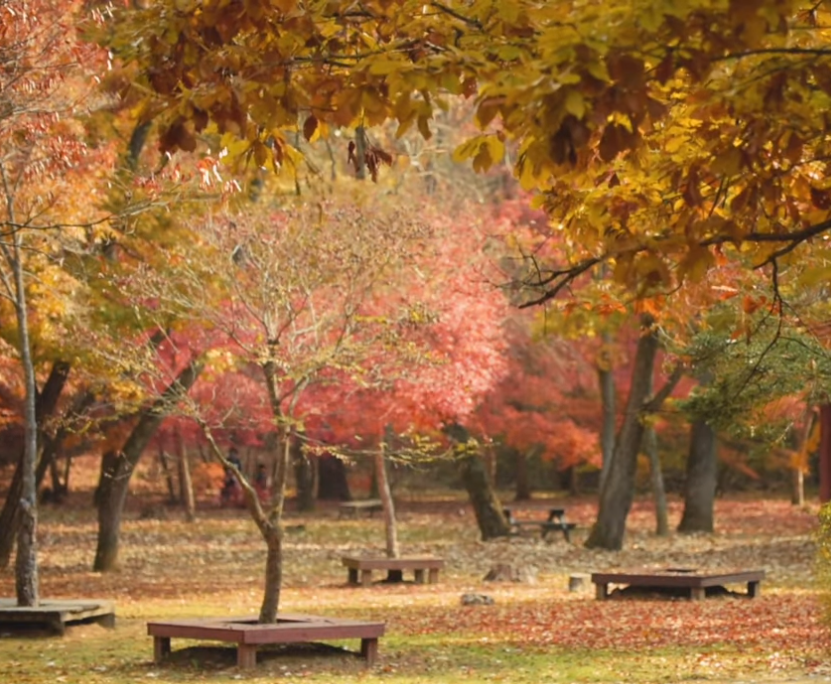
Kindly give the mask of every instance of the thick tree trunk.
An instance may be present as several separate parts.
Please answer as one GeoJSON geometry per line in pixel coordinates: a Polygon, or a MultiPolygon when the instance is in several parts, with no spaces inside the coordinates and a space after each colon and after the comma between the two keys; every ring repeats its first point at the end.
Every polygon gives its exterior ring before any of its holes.
{"type": "Polygon", "coordinates": [[[605,480],[601,489],[598,516],[586,542],[587,548],[601,548],[611,550],[621,550],[624,538],[626,521],[633,500],[638,453],[640,449],[644,427],[642,413],[652,388],[654,362],[658,349],[658,338],[653,330],[651,317],[645,316],[642,322],[642,333],[637,346],[632,376],[632,380],[623,423],[615,444],[614,454],[605,480]]]}
{"type": "MultiPolygon", "coordinates": [[[[23,452],[21,451],[3,508],[0,512],[0,569],[8,567],[21,522],[20,509],[23,486],[23,452]]],[[[48,377],[36,401],[36,414],[38,426],[42,426],[45,419],[54,413],[70,372],[70,364],[60,361],[53,364],[48,377]]],[[[48,454],[44,453],[38,465],[39,478],[36,472],[36,486],[42,481],[49,461],[44,459],[48,454]]],[[[50,459],[54,452],[50,451],[48,455],[50,459]]],[[[39,431],[39,437],[43,438],[43,433],[39,431]]]]}
{"type": "Polygon", "coordinates": [[[445,432],[462,447],[462,455],[459,460],[458,465],[461,478],[468,493],[476,518],[483,542],[498,537],[509,536],[510,528],[504,516],[502,507],[489,481],[485,467],[478,453],[465,453],[464,445],[469,442],[469,433],[462,425],[455,424],[445,427],[445,432]]]}
{"type": "Polygon", "coordinates": [[[121,518],[132,474],[140,458],[171,406],[192,387],[202,369],[202,363],[194,359],[180,374],[140,416],[136,425],[126,441],[121,451],[102,464],[102,475],[98,490],[98,540],[93,569],[100,572],[113,571],[117,565],[121,518]]]}
{"type": "Polygon", "coordinates": [[[715,430],[703,421],[695,421],[691,426],[684,498],[684,508],[678,531],[683,533],[714,532],[714,505],[717,480],[717,459],[715,430]]]}
{"type": "Polygon", "coordinates": [[[342,460],[334,456],[324,454],[318,457],[318,477],[319,481],[318,492],[318,498],[322,500],[351,501],[352,497],[348,483],[346,466],[342,460]]]}
{"type": "Polygon", "coordinates": [[[385,530],[385,551],[388,558],[399,558],[400,554],[395,513],[395,508],[386,468],[385,452],[390,448],[393,436],[392,430],[389,426],[385,428],[383,440],[374,456],[376,477],[382,506],[385,530]]]}
{"type": "Polygon", "coordinates": [[[643,438],[645,450],[649,459],[652,489],[655,503],[656,523],[656,535],[661,536],[669,536],[668,507],[664,481],[658,449],[657,435],[652,427],[647,427],[643,438]]]}

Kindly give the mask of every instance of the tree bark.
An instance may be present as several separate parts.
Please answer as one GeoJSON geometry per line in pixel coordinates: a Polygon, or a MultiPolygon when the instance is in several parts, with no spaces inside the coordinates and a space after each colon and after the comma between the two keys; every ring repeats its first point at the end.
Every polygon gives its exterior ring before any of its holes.
{"type": "Polygon", "coordinates": [[[385,453],[390,449],[393,437],[392,427],[387,426],[384,431],[383,439],[374,457],[375,461],[375,469],[384,520],[385,532],[385,550],[388,558],[399,558],[400,554],[395,513],[395,507],[387,474],[385,453]]]}
{"type": "Polygon", "coordinates": [[[586,547],[620,551],[624,540],[626,520],[633,501],[637,461],[644,429],[642,413],[652,388],[654,364],[658,349],[658,339],[652,327],[653,322],[650,316],[643,316],[642,321],[642,332],[637,347],[633,369],[632,380],[623,423],[616,439],[613,457],[605,480],[601,489],[598,516],[586,542],[586,547]]]}
{"type": "Polygon", "coordinates": [[[684,508],[678,531],[683,533],[704,532],[712,533],[714,529],[714,505],[717,480],[717,459],[715,430],[704,421],[694,421],[691,426],[684,498],[684,508]]]}
{"type": "Polygon", "coordinates": [[[114,455],[102,465],[102,473],[98,491],[98,540],[93,569],[100,572],[107,572],[116,569],[117,562],[121,520],[129,486],[129,481],[142,454],[163,420],[178,398],[187,392],[197,379],[203,367],[202,361],[193,360],[148,408],[142,412],[135,427],[127,439],[120,453],[114,455]]]}
{"type": "MultiPolygon", "coordinates": [[[[15,470],[3,508],[0,512],[0,569],[8,568],[21,520],[20,513],[23,485],[23,450],[18,457],[18,465],[15,470]]],[[[40,393],[37,398],[35,408],[37,424],[42,427],[45,419],[54,413],[70,372],[70,364],[59,361],[54,363],[40,393]]],[[[38,478],[36,473],[36,486],[42,480],[43,474],[38,478]]],[[[43,433],[39,430],[39,438],[43,438],[43,433]]],[[[46,454],[41,454],[42,461],[46,454]]],[[[45,471],[46,461],[43,470],[45,471]]]]}
{"type": "Polygon", "coordinates": [[[646,429],[643,439],[645,450],[649,459],[652,489],[655,503],[656,523],[656,536],[669,536],[668,507],[666,493],[658,449],[657,434],[651,426],[646,429]]]}
{"type": "Polygon", "coordinates": [[[461,448],[462,454],[458,463],[459,471],[474,510],[481,537],[483,541],[499,537],[508,536],[510,532],[510,528],[504,516],[502,507],[491,485],[483,462],[478,453],[465,453],[465,448],[470,438],[469,433],[462,425],[453,424],[445,427],[445,431],[461,448]]]}

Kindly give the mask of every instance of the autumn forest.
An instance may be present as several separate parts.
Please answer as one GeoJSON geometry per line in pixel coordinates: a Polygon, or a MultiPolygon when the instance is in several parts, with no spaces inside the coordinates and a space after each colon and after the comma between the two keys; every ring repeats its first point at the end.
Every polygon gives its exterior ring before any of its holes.
{"type": "MultiPolygon", "coordinates": [[[[17,607],[37,608],[48,594],[85,594],[80,572],[94,578],[94,594],[110,592],[135,560],[204,535],[206,559],[223,536],[245,540],[238,559],[216,557],[216,567],[254,579],[256,623],[276,624],[284,603],[316,605],[298,548],[308,553],[308,577],[327,577],[326,555],[356,545],[399,560],[414,550],[444,556],[453,592],[500,559],[560,574],[578,588],[588,567],[703,563],[709,553],[766,570],[776,596],[687,613],[711,625],[721,609],[738,626],[769,618],[798,630],[784,641],[807,654],[787,671],[804,675],[827,646],[820,589],[802,586],[831,566],[830,521],[819,505],[831,499],[831,4],[783,0],[590,1],[424,0],[0,0],[0,594],[17,607]],[[543,502],[552,518],[526,520],[543,538],[512,518],[511,507],[543,502]],[[76,534],[83,538],[84,555],[56,540],[76,534]],[[767,551],[737,552],[746,538],[767,551]]],[[[566,592],[551,614],[541,602],[541,582],[468,631],[492,634],[486,620],[526,626],[505,651],[544,648],[545,621],[558,611],[582,639],[556,639],[558,649],[596,649],[605,682],[619,678],[600,631],[566,592]]],[[[171,561],[128,611],[136,621],[172,610],[151,602],[187,591],[187,571],[171,561]]],[[[456,629],[430,582],[426,601],[402,628],[410,644],[456,629]]],[[[418,586],[387,587],[358,614],[413,604],[418,586]]],[[[193,569],[193,594],[215,608],[207,580],[230,597],[234,587],[193,569]]],[[[397,645],[418,676],[430,679],[431,664],[397,645]]],[[[350,608],[327,583],[323,603],[337,614],[350,608]]],[[[515,681],[562,681],[537,665],[515,681]]],[[[601,619],[638,622],[628,601],[601,619]]],[[[658,681],[632,661],[635,681],[658,681]]],[[[673,619],[668,611],[650,627],[656,635],[673,619]]],[[[633,655],[643,631],[621,639],[633,655]]],[[[578,666],[561,680],[584,682],[578,666]]],[[[666,653],[681,677],[694,675],[666,653]]],[[[368,663],[376,646],[361,642],[368,663]]],[[[654,636],[661,649],[678,641],[654,636]]]]}

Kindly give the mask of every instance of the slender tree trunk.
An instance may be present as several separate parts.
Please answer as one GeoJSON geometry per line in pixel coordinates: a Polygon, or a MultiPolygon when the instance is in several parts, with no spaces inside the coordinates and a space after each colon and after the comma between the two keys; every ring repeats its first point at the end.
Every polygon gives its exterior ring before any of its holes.
{"type": "Polygon", "coordinates": [[[503,514],[502,507],[490,483],[483,463],[478,453],[465,453],[464,447],[469,441],[469,433],[462,425],[455,424],[445,427],[445,431],[462,449],[462,455],[458,462],[459,471],[473,507],[483,541],[509,535],[510,528],[503,514]]]}
{"type": "Polygon", "coordinates": [[[194,522],[196,519],[196,506],[191,474],[189,455],[184,443],[183,437],[180,431],[177,431],[176,436],[179,468],[180,500],[184,503],[185,511],[185,517],[187,522],[194,522]]]}
{"type": "MultiPolygon", "coordinates": [[[[22,237],[20,231],[15,231],[12,240],[11,252],[6,246],[5,255],[15,283],[9,290],[15,292],[14,304],[18,327],[18,339],[24,378],[24,444],[23,457],[20,467],[22,471],[20,501],[20,525],[17,538],[17,551],[15,565],[15,581],[17,605],[24,607],[39,606],[39,582],[37,556],[37,492],[36,473],[38,438],[37,393],[34,363],[32,357],[28,326],[28,314],[22,260],[22,237]]],[[[14,205],[9,201],[8,208],[9,219],[14,222],[14,205]]],[[[3,169],[3,181],[8,193],[7,177],[3,169]]]]}
{"type": "Polygon", "coordinates": [[[165,481],[168,494],[168,500],[170,504],[175,504],[181,501],[181,477],[179,482],[180,496],[176,495],[176,484],[174,481],[173,472],[169,462],[170,458],[161,444],[158,445],[158,458],[165,481]]]}
{"type": "Polygon", "coordinates": [[[283,566],[282,542],[283,534],[281,523],[277,520],[275,524],[269,525],[264,535],[267,548],[266,561],[264,594],[258,619],[259,624],[277,623],[281,591],[283,566]]]}
{"type": "Polygon", "coordinates": [[[669,536],[668,506],[658,447],[656,431],[651,427],[647,427],[644,436],[644,446],[649,460],[653,495],[655,502],[656,524],[656,535],[661,536],[669,536]]]}
{"type": "Polygon", "coordinates": [[[102,464],[102,475],[98,491],[98,540],[93,569],[100,572],[113,571],[117,565],[121,518],[132,474],[142,454],[168,412],[180,396],[188,392],[198,377],[204,365],[199,361],[193,360],[151,405],[143,412],[120,452],[102,464]]]}
{"type": "Polygon", "coordinates": [[[601,426],[601,450],[602,460],[600,478],[600,485],[601,491],[608,474],[614,454],[616,422],[615,387],[611,356],[609,351],[610,343],[609,334],[605,332],[601,335],[603,349],[598,360],[597,370],[601,404],[602,419],[601,426]]]}
{"type": "Polygon", "coordinates": [[[684,498],[684,508],[678,531],[683,533],[704,532],[712,533],[714,529],[714,505],[717,480],[717,467],[716,434],[712,427],[702,421],[694,421],[691,426],[684,498]]]}
{"type": "MultiPolygon", "coordinates": [[[[24,453],[22,450],[18,457],[18,465],[15,470],[3,508],[0,512],[0,569],[8,568],[21,521],[20,510],[23,488],[23,467],[24,453]]],[[[65,386],[70,370],[69,364],[60,361],[53,364],[50,373],[37,399],[36,406],[37,425],[42,425],[45,419],[53,414],[56,410],[59,398],[65,386]]],[[[42,473],[36,484],[43,479],[42,473]]]]}
{"type": "Polygon", "coordinates": [[[792,470],[792,478],[791,501],[793,505],[803,507],[805,502],[804,491],[804,475],[808,467],[808,449],[816,415],[811,405],[807,403],[804,415],[803,425],[803,429],[795,449],[796,461],[793,465],[792,470]]]}
{"type": "Polygon", "coordinates": [[[644,316],[642,320],[642,332],[637,347],[632,376],[632,380],[623,423],[615,444],[614,455],[601,490],[598,516],[585,545],[589,548],[601,548],[611,550],[621,550],[624,538],[626,521],[633,501],[637,461],[644,429],[642,412],[651,392],[654,363],[658,349],[658,338],[653,330],[651,317],[644,316]]]}
{"type": "Polygon", "coordinates": [[[299,511],[309,512],[315,510],[314,483],[314,472],[311,460],[303,451],[300,439],[294,438],[292,445],[292,458],[294,469],[297,493],[297,505],[299,511]]]}
{"type": "Polygon", "coordinates": [[[384,436],[374,457],[376,474],[381,502],[385,529],[385,550],[388,558],[399,558],[400,554],[395,513],[395,507],[387,474],[385,454],[392,444],[393,432],[391,427],[387,426],[384,431],[384,436]]]}
{"type": "Polygon", "coordinates": [[[258,620],[261,623],[272,623],[277,621],[279,609],[283,568],[282,542],[283,538],[282,519],[290,457],[290,432],[285,426],[281,426],[277,449],[272,505],[266,522],[260,528],[267,547],[265,582],[264,592],[258,620]]]}

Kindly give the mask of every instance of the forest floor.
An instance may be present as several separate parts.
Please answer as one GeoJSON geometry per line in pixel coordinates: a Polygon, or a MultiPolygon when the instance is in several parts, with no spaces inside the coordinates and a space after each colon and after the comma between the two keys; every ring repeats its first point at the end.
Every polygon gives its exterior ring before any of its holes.
{"type": "MultiPolygon", "coordinates": [[[[826,625],[824,592],[815,578],[817,504],[796,508],[783,499],[739,498],[718,499],[715,534],[655,537],[651,503],[638,500],[629,519],[625,548],[617,553],[588,550],[582,546],[597,510],[594,499],[552,498],[578,526],[570,545],[555,533],[544,541],[534,534],[481,543],[472,511],[460,494],[417,500],[403,495],[398,507],[399,533],[403,554],[438,554],[447,561],[438,584],[378,584],[368,588],[347,587],[341,556],[382,550],[384,537],[380,518],[339,519],[333,505],[307,515],[289,511],[281,611],[386,621],[377,666],[367,671],[359,658],[338,651],[288,650],[261,653],[256,670],[237,670],[233,648],[174,639],[172,657],[162,665],[154,664],[145,622],[150,618],[257,614],[262,593],[264,546],[246,513],[203,503],[197,522],[188,524],[177,509],[154,506],[155,517],[141,518],[141,502],[134,498],[123,522],[119,572],[104,574],[90,572],[96,544],[96,526],[88,491],[71,499],[68,506],[42,508],[39,539],[41,598],[101,598],[116,602],[117,624],[113,631],[94,625],[71,626],[64,637],[20,637],[0,629],[0,681],[10,684],[242,681],[253,682],[387,682],[391,684],[497,682],[522,684],[587,682],[831,682],[831,635],[826,625]],[[595,600],[592,584],[571,593],[568,580],[572,573],[642,566],[765,569],[760,598],[709,598],[705,600],[595,600]],[[535,583],[484,582],[485,573],[498,562],[531,568],[535,583]],[[468,591],[493,596],[494,605],[462,606],[460,596],[468,591]]],[[[15,596],[12,570],[0,571],[0,597],[15,596]]],[[[681,512],[680,501],[671,501],[671,523],[677,525],[681,512]]]]}

